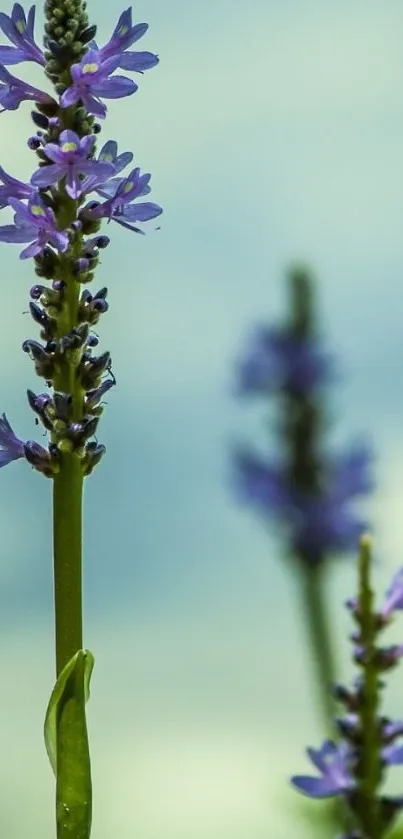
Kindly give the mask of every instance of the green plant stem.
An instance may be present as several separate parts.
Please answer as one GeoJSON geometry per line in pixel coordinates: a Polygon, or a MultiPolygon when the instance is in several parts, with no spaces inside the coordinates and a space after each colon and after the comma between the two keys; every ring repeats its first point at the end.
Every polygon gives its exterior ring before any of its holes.
{"type": "Polygon", "coordinates": [[[333,649],[325,599],[325,591],[324,582],[326,569],[324,563],[313,567],[306,564],[301,567],[300,586],[304,616],[304,621],[307,627],[309,644],[316,670],[316,683],[325,733],[330,737],[334,732],[334,720],[335,704],[331,691],[332,686],[335,682],[336,678],[333,649]]]}
{"type": "Polygon", "coordinates": [[[82,633],[82,501],[83,479],[81,463],[75,454],[65,453],[62,457],[60,471],[54,478],[53,510],[54,516],[54,587],[55,609],[56,661],[57,676],[70,659],[83,646],[82,633]]]}
{"type": "MultiPolygon", "coordinates": [[[[336,670],[325,596],[325,581],[326,567],[324,562],[316,566],[311,566],[306,563],[302,566],[300,585],[305,623],[307,628],[309,648],[313,658],[316,672],[315,685],[319,700],[325,736],[331,738],[335,737],[335,727],[334,718],[336,710],[336,704],[331,691],[332,686],[336,681],[336,670]]],[[[328,817],[329,829],[333,835],[349,827],[349,821],[346,808],[342,802],[337,800],[328,803],[328,817]]]]}
{"type": "Polygon", "coordinates": [[[370,579],[371,563],[371,546],[368,537],[361,540],[359,563],[359,586],[358,609],[360,617],[361,641],[365,655],[365,665],[363,669],[363,699],[359,708],[362,736],[360,751],[360,759],[357,771],[359,778],[357,793],[357,809],[361,822],[361,826],[368,839],[381,839],[383,831],[377,791],[381,780],[382,770],[380,754],[381,750],[379,721],[377,716],[379,700],[378,693],[378,673],[376,663],[376,624],[373,609],[373,596],[370,579]]]}

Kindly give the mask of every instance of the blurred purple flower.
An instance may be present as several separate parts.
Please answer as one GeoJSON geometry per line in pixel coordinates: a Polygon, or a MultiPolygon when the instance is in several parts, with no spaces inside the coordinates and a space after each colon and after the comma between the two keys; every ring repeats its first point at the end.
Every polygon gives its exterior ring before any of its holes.
{"type": "Polygon", "coordinates": [[[70,130],[65,130],[60,133],[59,144],[49,143],[44,146],[43,151],[52,163],[41,167],[34,173],[31,179],[32,185],[39,188],[47,187],[66,178],[66,190],[71,199],[77,199],[86,191],[85,182],[80,176],[88,175],[91,179],[91,189],[102,184],[106,180],[115,172],[114,166],[109,163],[88,159],[95,143],[95,135],[88,135],[81,138],[74,132],[70,130]]]}
{"type": "Polygon", "coordinates": [[[14,224],[0,227],[0,241],[10,243],[19,243],[30,242],[30,245],[21,252],[20,258],[24,259],[36,256],[49,244],[63,253],[68,247],[68,236],[66,232],[57,229],[53,211],[44,205],[39,193],[33,193],[28,201],[28,205],[23,204],[19,199],[10,198],[8,203],[15,211],[14,224]]]}
{"type": "Polygon", "coordinates": [[[319,385],[325,384],[334,377],[333,362],[331,356],[322,351],[314,339],[297,339],[292,335],[278,329],[259,326],[252,333],[247,352],[239,362],[236,377],[236,390],[239,395],[260,394],[270,394],[286,389],[295,392],[306,392],[319,385]]]}
{"type": "MultiPolygon", "coordinates": [[[[119,68],[142,73],[146,70],[150,69],[158,64],[159,60],[155,54],[148,52],[126,52],[126,50],[142,37],[148,29],[148,23],[142,23],[132,26],[132,8],[130,7],[121,14],[111,37],[109,40],[99,51],[103,59],[119,56],[119,68]]],[[[92,41],[91,46],[98,49],[96,42],[92,41]]]]}
{"type": "Polygon", "coordinates": [[[355,785],[349,766],[352,751],[344,743],[337,745],[328,739],[319,750],[307,749],[307,753],[316,769],[320,772],[321,777],[307,776],[295,776],[291,778],[291,782],[301,793],[313,798],[324,798],[342,795],[352,790],[355,785]]]}
{"type": "Polygon", "coordinates": [[[0,106],[2,106],[1,112],[8,110],[17,110],[22,101],[31,100],[43,104],[56,104],[54,99],[46,93],[34,87],[10,74],[2,64],[0,64],[0,106]]]}
{"type": "Polygon", "coordinates": [[[110,98],[114,99],[123,97],[133,94],[137,89],[137,85],[129,78],[122,76],[109,77],[119,65],[119,56],[103,59],[99,51],[91,48],[83,57],[80,62],[72,65],[70,69],[72,80],[72,85],[68,87],[60,97],[60,104],[62,108],[67,108],[81,101],[89,113],[103,119],[106,114],[106,106],[101,102],[101,98],[110,98]]]}
{"type": "Polygon", "coordinates": [[[25,456],[24,447],[24,443],[16,437],[4,413],[0,417],[0,468],[14,460],[22,458],[25,456]]]}
{"type": "Polygon", "coordinates": [[[13,65],[25,61],[33,61],[43,66],[46,64],[43,52],[35,42],[34,38],[35,6],[31,7],[26,18],[24,10],[19,3],[15,3],[12,8],[11,17],[0,11],[0,28],[14,46],[0,46],[0,63],[8,65],[13,65]]]}
{"type": "Polygon", "coordinates": [[[367,448],[358,447],[339,460],[329,465],[327,479],[317,495],[309,495],[295,485],[280,463],[272,465],[246,449],[237,449],[234,454],[235,480],[237,492],[241,499],[255,508],[266,517],[278,517],[289,529],[293,549],[311,564],[315,564],[323,559],[324,554],[331,552],[341,552],[355,548],[359,537],[365,529],[365,523],[359,520],[350,508],[350,504],[356,497],[369,491],[372,485],[369,474],[371,454],[367,448]]]}

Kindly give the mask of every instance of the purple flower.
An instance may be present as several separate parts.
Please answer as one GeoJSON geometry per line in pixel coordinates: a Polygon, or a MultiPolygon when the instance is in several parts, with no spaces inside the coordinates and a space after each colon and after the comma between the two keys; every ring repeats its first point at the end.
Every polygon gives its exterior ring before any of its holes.
{"type": "Polygon", "coordinates": [[[365,524],[356,517],[349,505],[359,495],[369,491],[371,484],[368,473],[371,459],[369,450],[359,447],[351,450],[345,458],[333,463],[328,469],[327,479],[318,494],[309,494],[298,488],[279,462],[274,465],[263,461],[259,456],[242,449],[235,451],[234,458],[236,487],[242,499],[255,508],[266,517],[276,517],[289,529],[291,542],[294,550],[312,564],[319,563],[327,552],[342,552],[356,547],[359,537],[365,529],[365,524]]]}
{"type": "Polygon", "coordinates": [[[10,197],[22,199],[28,199],[33,192],[32,187],[7,174],[4,169],[0,166],[0,180],[4,183],[0,187],[0,209],[2,209],[8,205],[8,200],[10,197]]]}
{"type": "Polygon", "coordinates": [[[0,11],[0,28],[14,46],[0,46],[0,62],[7,65],[13,65],[25,61],[33,61],[43,66],[47,63],[46,62],[42,51],[35,42],[34,37],[35,6],[30,7],[27,20],[22,6],[18,3],[14,3],[12,10],[11,17],[0,11]]]}
{"type": "Polygon", "coordinates": [[[237,391],[238,395],[261,394],[268,394],[287,389],[296,392],[306,392],[319,385],[325,384],[332,378],[333,366],[331,357],[322,351],[313,339],[300,340],[276,328],[257,327],[252,334],[247,352],[238,364],[237,377],[237,391]]]}
{"type": "MultiPolygon", "coordinates": [[[[144,35],[148,28],[148,23],[142,23],[132,26],[132,9],[130,7],[120,15],[119,19],[111,37],[107,43],[99,51],[103,59],[119,56],[119,63],[117,66],[124,69],[142,73],[146,70],[150,69],[158,64],[159,60],[155,54],[148,52],[125,52],[131,45],[140,39],[144,35]]],[[[96,42],[92,42],[91,46],[97,48],[96,42]]]]}
{"type": "Polygon", "coordinates": [[[59,144],[49,143],[44,146],[43,150],[48,158],[52,163],[39,168],[33,175],[31,179],[33,186],[41,188],[46,187],[58,182],[66,177],[66,190],[71,199],[77,199],[85,190],[84,181],[80,176],[90,176],[92,189],[96,186],[101,184],[115,172],[114,167],[109,163],[104,163],[88,159],[96,139],[94,135],[85,136],[81,138],[74,132],[70,130],[65,130],[60,133],[59,144]]]}
{"type": "Polygon", "coordinates": [[[13,461],[25,457],[24,447],[24,443],[16,437],[4,413],[3,413],[0,419],[0,467],[4,466],[13,461]]]}
{"type": "MultiPolygon", "coordinates": [[[[112,165],[114,170],[115,175],[119,174],[128,164],[132,162],[133,156],[133,152],[125,152],[118,155],[118,149],[116,141],[108,140],[104,145],[99,153],[97,160],[101,163],[108,163],[112,165]]],[[[102,184],[102,189],[97,187],[94,178],[90,177],[86,178],[83,184],[83,192],[88,193],[95,189],[101,195],[108,198],[114,195],[118,185],[122,182],[123,178],[110,178],[106,184],[102,184]]]]}
{"type": "Polygon", "coordinates": [[[95,206],[86,206],[82,214],[92,219],[105,218],[112,219],[123,226],[136,232],[143,233],[140,229],[134,226],[134,222],[143,222],[156,217],[162,213],[162,207],[151,202],[131,203],[137,198],[149,193],[151,189],[148,185],[151,178],[150,174],[141,175],[137,166],[126,179],[117,179],[119,182],[113,196],[95,206]]]}
{"type": "Polygon", "coordinates": [[[366,529],[365,522],[357,519],[347,506],[342,506],[332,497],[304,497],[301,493],[295,492],[293,500],[294,514],[294,523],[292,538],[294,550],[310,563],[315,564],[323,559],[324,554],[336,552],[340,553],[355,549],[362,534],[366,529]]]}
{"type": "Polygon", "coordinates": [[[395,611],[403,609],[403,568],[400,568],[396,573],[393,578],[390,586],[386,593],[385,600],[381,610],[382,617],[387,618],[395,611]]]}
{"type": "Polygon", "coordinates": [[[56,104],[53,98],[46,93],[34,87],[10,74],[2,64],[0,64],[0,104],[2,107],[1,113],[7,110],[17,110],[22,101],[31,100],[44,104],[56,104]]]}
{"type": "Polygon", "coordinates": [[[60,104],[62,108],[67,108],[81,101],[89,113],[101,118],[106,116],[106,106],[100,101],[100,97],[116,99],[130,95],[137,90],[137,85],[127,77],[121,76],[116,76],[109,78],[111,74],[119,65],[119,56],[103,59],[98,50],[90,49],[83,57],[80,63],[72,65],[70,69],[72,85],[68,87],[60,97],[60,104]]]}
{"type": "Polygon", "coordinates": [[[36,256],[41,253],[48,243],[56,249],[63,252],[67,249],[69,242],[67,233],[56,228],[55,216],[52,210],[45,206],[39,194],[33,192],[28,201],[28,205],[17,199],[9,198],[9,204],[15,211],[14,224],[0,227],[0,241],[11,243],[19,243],[30,242],[29,246],[21,252],[20,258],[24,259],[36,256]]]}
{"type": "Polygon", "coordinates": [[[321,777],[307,776],[294,776],[291,781],[298,791],[312,798],[321,798],[332,797],[345,794],[353,789],[355,784],[348,765],[351,750],[343,743],[338,745],[328,739],[319,750],[307,749],[307,753],[316,769],[320,772],[321,777]]]}

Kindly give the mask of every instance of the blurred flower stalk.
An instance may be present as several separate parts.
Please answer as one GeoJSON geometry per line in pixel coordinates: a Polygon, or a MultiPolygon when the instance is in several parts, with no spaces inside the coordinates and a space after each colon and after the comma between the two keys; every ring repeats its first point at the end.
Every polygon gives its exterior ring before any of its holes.
{"type": "Polygon", "coordinates": [[[268,402],[277,400],[278,418],[274,439],[268,441],[269,457],[262,456],[247,445],[239,445],[234,453],[236,492],[241,501],[256,510],[265,522],[279,525],[298,577],[304,617],[308,629],[310,649],[315,661],[320,700],[326,733],[330,734],[333,729],[334,704],[329,688],[336,679],[331,627],[327,615],[325,584],[327,567],[332,556],[345,554],[356,548],[359,536],[367,528],[354,509],[356,499],[369,493],[372,487],[370,468],[372,457],[368,446],[359,442],[334,455],[324,440],[327,425],[325,403],[326,391],[336,380],[334,360],[323,348],[317,329],[314,308],[314,283],[308,271],[300,266],[289,271],[289,315],[284,325],[268,327],[261,325],[254,330],[247,347],[237,366],[236,393],[241,398],[258,397],[268,402]]]}
{"type": "Polygon", "coordinates": [[[150,192],[150,174],[142,174],[138,165],[121,174],[133,161],[132,151],[119,154],[116,139],[108,139],[96,155],[97,136],[108,111],[104,100],[126,98],[137,91],[137,83],[116,70],[142,73],[159,63],[154,53],[129,49],[148,31],[146,22],[133,25],[131,7],[122,13],[109,40],[102,48],[95,42],[96,25],[90,25],[83,0],[45,0],[44,52],[34,40],[35,6],[26,13],[17,2],[9,15],[0,12],[0,28],[10,43],[0,47],[0,105],[3,111],[16,110],[24,100],[33,102],[34,134],[27,139],[35,158],[34,171],[28,184],[0,169],[0,208],[10,207],[14,213],[13,223],[0,226],[0,242],[24,244],[19,258],[33,260],[33,268],[40,281],[30,288],[30,313],[39,330],[40,341],[28,337],[22,345],[47,388],[38,394],[28,389],[28,403],[49,439],[47,447],[17,438],[5,414],[0,419],[0,466],[21,458],[53,483],[56,679],[45,720],[45,744],[56,776],[56,818],[58,839],[88,839],[91,828],[91,775],[85,711],[93,662],[92,654],[83,647],[82,614],[82,485],[105,454],[105,447],[95,436],[102,413],[104,396],[115,383],[109,351],[94,355],[99,339],[93,329],[108,308],[106,287],[91,293],[89,287],[102,252],[110,243],[109,237],[100,232],[102,221],[113,222],[141,234],[143,224],[163,212],[158,205],[144,199],[150,192]],[[10,73],[5,66],[24,62],[34,62],[43,68],[45,86],[52,92],[34,87],[10,73]]]}

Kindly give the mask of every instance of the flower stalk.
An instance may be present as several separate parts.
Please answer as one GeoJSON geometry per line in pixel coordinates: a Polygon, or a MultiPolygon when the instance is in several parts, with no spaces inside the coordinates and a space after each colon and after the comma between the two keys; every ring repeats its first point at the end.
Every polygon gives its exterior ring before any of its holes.
{"type": "Polygon", "coordinates": [[[106,448],[94,437],[103,411],[103,397],[115,383],[108,350],[94,356],[99,340],[93,329],[108,308],[106,287],[92,294],[87,285],[93,281],[101,250],[109,246],[109,237],[98,233],[105,218],[140,234],[143,223],[157,217],[163,210],[155,203],[137,200],[149,194],[151,175],[136,167],[120,178],[120,173],[134,160],[131,152],[118,153],[116,140],[107,140],[96,157],[96,141],[103,127],[94,118],[105,120],[108,111],[104,99],[128,97],[137,91],[138,85],[129,77],[114,73],[118,68],[139,74],[157,65],[158,57],[152,53],[131,51],[130,47],[147,32],[147,24],[132,25],[131,7],[122,13],[108,42],[101,48],[95,43],[96,26],[89,24],[84,0],[45,0],[45,51],[34,42],[35,7],[26,15],[19,3],[15,3],[10,16],[0,12],[0,28],[12,44],[0,47],[0,105],[3,110],[16,110],[24,100],[35,102],[32,118],[37,132],[28,138],[28,146],[36,156],[37,166],[27,185],[0,168],[0,208],[11,207],[14,212],[13,223],[0,226],[0,242],[24,244],[20,259],[32,259],[35,272],[42,282],[31,287],[30,315],[40,329],[40,341],[28,338],[22,344],[47,388],[43,393],[27,392],[29,404],[48,435],[48,448],[17,438],[4,413],[0,420],[0,467],[21,458],[53,482],[53,523],[56,678],[45,719],[45,742],[56,780],[56,819],[58,839],[90,839],[92,809],[91,771],[85,711],[93,662],[92,654],[83,648],[82,579],[82,506],[84,481],[103,457],[106,448]],[[43,67],[46,83],[53,86],[53,95],[33,87],[9,73],[4,64],[16,64],[30,60],[43,67]]]}

